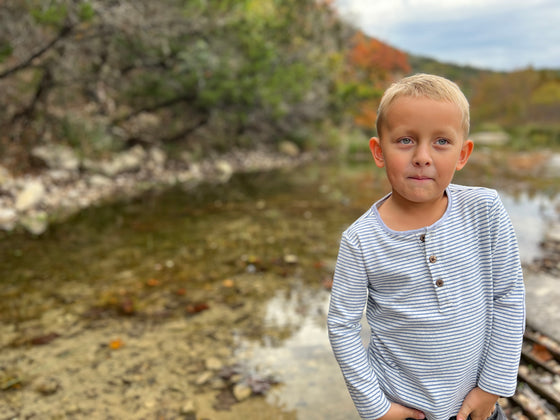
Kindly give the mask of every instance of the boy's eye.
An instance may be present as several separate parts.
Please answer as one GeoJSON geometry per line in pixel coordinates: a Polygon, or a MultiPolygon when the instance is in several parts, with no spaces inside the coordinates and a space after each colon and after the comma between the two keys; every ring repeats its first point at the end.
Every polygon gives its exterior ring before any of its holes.
{"type": "Polygon", "coordinates": [[[449,141],[447,139],[441,138],[436,141],[436,143],[439,145],[444,145],[449,144],[449,141]]]}
{"type": "Polygon", "coordinates": [[[402,144],[409,145],[407,144],[412,144],[412,142],[413,142],[411,138],[404,137],[406,138],[402,138],[398,141],[402,144]]]}

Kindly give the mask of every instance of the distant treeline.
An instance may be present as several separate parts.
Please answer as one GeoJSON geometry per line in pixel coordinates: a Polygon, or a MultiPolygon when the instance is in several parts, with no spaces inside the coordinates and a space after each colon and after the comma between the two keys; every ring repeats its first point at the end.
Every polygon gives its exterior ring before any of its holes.
{"type": "Polygon", "coordinates": [[[395,79],[414,72],[434,72],[451,78],[463,86],[471,100],[474,122],[508,129],[531,126],[555,126],[560,109],[560,72],[528,69],[511,73],[499,73],[439,63],[433,60],[411,56],[365,35],[340,19],[329,0],[162,0],[123,0],[112,2],[101,0],[3,0],[0,15],[0,144],[2,159],[24,171],[29,164],[26,153],[33,145],[49,142],[69,144],[84,155],[100,157],[133,144],[156,144],[170,149],[179,148],[197,156],[234,147],[253,147],[289,139],[306,148],[329,148],[334,138],[321,135],[324,131],[358,129],[372,134],[377,103],[385,87],[395,79]]]}

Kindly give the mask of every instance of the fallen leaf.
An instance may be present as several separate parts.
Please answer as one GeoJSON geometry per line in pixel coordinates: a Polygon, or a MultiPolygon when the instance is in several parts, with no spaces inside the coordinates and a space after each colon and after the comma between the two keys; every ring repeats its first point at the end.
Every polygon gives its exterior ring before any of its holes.
{"type": "Polygon", "coordinates": [[[115,350],[120,349],[123,345],[124,344],[122,340],[120,339],[114,339],[116,340],[112,340],[109,344],[110,349],[115,350]]]}
{"type": "Polygon", "coordinates": [[[234,287],[235,284],[233,280],[228,278],[228,279],[223,280],[222,285],[227,288],[231,288],[234,287]]]}
{"type": "Polygon", "coordinates": [[[162,283],[160,281],[154,278],[150,278],[146,283],[148,286],[153,287],[158,286],[162,283]]]}
{"type": "Polygon", "coordinates": [[[176,293],[176,295],[180,296],[184,296],[186,293],[186,289],[184,288],[181,288],[177,289],[175,293],[176,293]]]}
{"type": "Polygon", "coordinates": [[[324,263],[323,261],[315,261],[313,265],[315,269],[319,269],[323,268],[325,264],[324,263]]]}
{"type": "Polygon", "coordinates": [[[206,303],[196,303],[198,304],[187,305],[186,310],[188,313],[193,314],[199,313],[201,312],[209,309],[209,305],[206,303]]]}
{"type": "Polygon", "coordinates": [[[32,345],[44,345],[48,344],[58,337],[60,337],[60,335],[56,333],[51,333],[44,335],[35,337],[29,340],[32,345]]]}
{"type": "Polygon", "coordinates": [[[22,384],[22,380],[19,378],[9,378],[0,382],[0,390],[5,391],[11,389],[20,389],[22,384]]]}
{"type": "Polygon", "coordinates": [[[129,298],[124,298],[126,299],[122,299],[119,303],[118,309],[121,314],[126,315],[133,315],[135,311],[134,302],[129,298]]]}
{"type": "Polygon", "coordinates": [[[534,357],[543,362],[547,362],[553,359],[553,356],[545,346],[540,344],[534,344],[531,351],[534,357]]]}

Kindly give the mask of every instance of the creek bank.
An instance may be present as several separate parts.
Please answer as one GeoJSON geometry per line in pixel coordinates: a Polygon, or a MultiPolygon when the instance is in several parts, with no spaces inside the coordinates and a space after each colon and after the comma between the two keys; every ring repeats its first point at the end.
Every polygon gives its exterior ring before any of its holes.
{"type": "Polygon", "coordinates": [[[134,197],[149,189],[170,187],[179,184],[193,187],[203,182],[227,182],[235,172],[262,171],[300,165],[318,158],[317,154],[301,152],[297,145],[286,141],[280,143],[277,150],[260,148],[252,151],[238,150],[196,161],[186,152],[176,157],[171,157],[160,148],[154,147],[148,149],[138,146],[114,155],[109,159],[98,161],[79,159],[72,149],[58,145],[39,146],[30,152],[34,159],[43,169],[36,174],[16,177],[0,165],[0,229],[7,231],[22,229],[38,236],[47,230],[49,223],[62,221],[82,209],[106,202],[134,197]]]}

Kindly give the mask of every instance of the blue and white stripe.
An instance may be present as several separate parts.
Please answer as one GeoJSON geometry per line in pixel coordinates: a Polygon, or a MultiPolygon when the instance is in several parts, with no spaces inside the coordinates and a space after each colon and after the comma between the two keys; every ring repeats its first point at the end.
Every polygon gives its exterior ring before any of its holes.
{"type": "Polygon", "coordinates": [[[393,231],[384,225],[377,210],[386,197],[378,202],[343,233],[335,273],[328,318],[329,338],[355,404],[363,419],[375,419],[386,413],[391,401],[423,411],[429,420],[443,420],[456,415],[466,394],[476,386],[496,395],[509,396],[514,393],[525,318],[523,281],[517,243],[513,227],[496,191],[484,188],[452,185],[447,188],[448,206],[443,217],[432,226],[412,231],[393,231]],[[360,335],[360,322],[364,309],[371,332],[369,346],[364,348],[360,335]]]}

